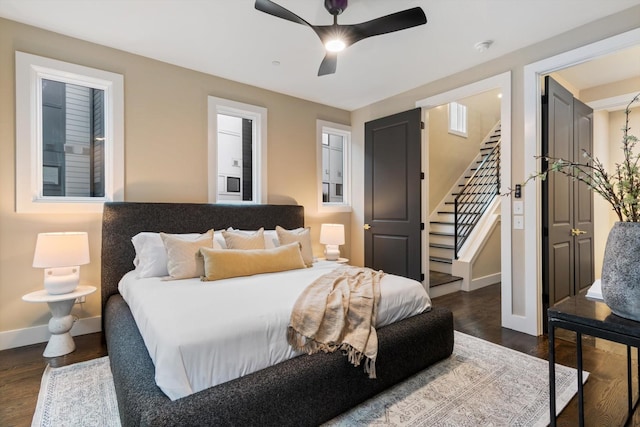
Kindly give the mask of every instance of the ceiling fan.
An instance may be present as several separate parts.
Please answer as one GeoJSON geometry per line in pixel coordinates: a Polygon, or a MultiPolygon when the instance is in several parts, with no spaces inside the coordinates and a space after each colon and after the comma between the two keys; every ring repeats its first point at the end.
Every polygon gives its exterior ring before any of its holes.
{"type": "Polygon", "coordinates": [[[326,48],[326,54],[319,68],[318,76],[335,73],[337,64],[337,53],[347,47],[366,38],[410,28],[420,25],[426,24],[427,20],[424,12],[420,6],[391,14],[359,24],[347,25],[341,25],[337,23],[337,17],[347,8],[348,0],[324,0],[325,9],[333,16],[333,25],[313,25],[297,15],[270,0],[256,0],[255,9],[277,17],[310,27],[318,36],[326,48]]]}

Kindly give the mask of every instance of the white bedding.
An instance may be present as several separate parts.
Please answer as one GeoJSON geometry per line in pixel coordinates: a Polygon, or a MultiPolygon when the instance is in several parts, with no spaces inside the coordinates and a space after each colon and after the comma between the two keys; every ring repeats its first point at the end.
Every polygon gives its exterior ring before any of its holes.
{"type": "MultiPolygon", "coordinates": [[[[318,261],[311,268],[206,282],[195,279],[163,281],[160,277],[137,279],[134,272],[126,273],[119,285],[120,293],[129,305],[156,369],[155,381],[166,395],[173,400],[256,371],[299,355],[291,349],[286,339],[286,331],[293,305],[301,291],[319,276],[339,266],[334,262],[318,261]]],[[[381,327],[425,311],[432,306],[429,297],[419,282],[393,275],[385,275],[381,282],[381,293],[376,326],[381,327]]]]}

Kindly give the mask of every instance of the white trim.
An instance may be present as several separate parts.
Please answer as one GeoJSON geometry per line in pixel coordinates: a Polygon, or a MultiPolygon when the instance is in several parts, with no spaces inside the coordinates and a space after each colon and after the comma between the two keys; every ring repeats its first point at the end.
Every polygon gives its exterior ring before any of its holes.
{"type": "MultiPolygon", "coordinates": [[[[424,128],[421,133],[421,172],[424,173],[424,179],[421,180],[421,221],[426,225],[428,224],[429,212],[429,173],[424,171],[429,171],[429,142],[428,137],[430,124],[429,115],[426,109],[422,107],[421,112],[421,119],[424,124],[424,128]]],[[[430,280],[429,267],[430,263],[429,259],[430,253],[428,242],[429,231],[429,227],[425,226],[421,233],[422,261],[421,259],[422,270],[424,277],[423,285],[431,297],[430,288],[430,280]]]]}
{"type": "Polygon", "coordinates": [[[101,212],[104,201],[124,201],[124,92],[122,75],[16,51],[16,213],[70,213],[101,212]],[[42,78],[87,86],[103,90],[105,107],[105,197],[42,197],[42,135],[40,99],[42,78]]]}
{"type": "MultiPolygon", "coordinates": [[[[13,348],[40,343],[47,342],[51,335],[47,324],[37,326],[14,330],[0,332],[0,351],[13,348]]],[[[101,316],[94,316],[96,317],[78,319],[74,324],[70,332],[72,336],[82,335],[101,331],[101,316]]]]}
{"type": "MultiPolygon", "coordinates": [[[[523,174],[525,178],[539,170],[540,162],[534,158],[541,149],[540,121],[541,101],[541,77],[552,72],[588,61],[610,53],[640,44],[640,29],[636,29],[524,66],[524,143],[523,174]]],[[[524,209],[524,265],[525,307],[526,313],[523,317],[523,325],[529,333],[537,335],[541,334],[544,317],[542,312],[541,241],[541,215],[539,207],[541,203],[541,187],[537,179],[535,184],[523,187],[524,209]]]]}
{"type": "Polygon", "coordinates": [[[592,101],[585,103],[594,110],[605,110],[610,112],[614,111],[623,110],[628,105],[630,100],[638,93],[636,92],[633,92],[625,94],[616,96],[592,101]]]}
{"type": "Polygon", "coordinates": [[[351,152],[352,148],[351,137],[351,126],[321,120],[316,120],[316,155],[317,177],[317,206],[318,212],[324,213],[335,212],[352,212],[351,187],[351,172],[352,168],[351,159],[351,152]],[[343,137],[343,203],[327,203],[322,201],[322,171],[323,167],[322,144],[322,134],[325,132],[332,132],[343,137]]]}
{"type": "MultiPolygon", "coordinates": [[[[424,99],[416,102],[416,107],[428,109],[453,101],[498,88],[502,91],[501,106],[501,135],[502,139],[501,148],[501,192],[505,192],[511,185],[511,94],[511,71],[501,74],[424,99]]],[[[520,316],[513,313],[512,298],[513,293],[512,266],[511,203],[501,203],[501,300],[502,326],[512,329],[522,331],[521,326],[520,316]]],[[[423,213],[425,222],[427,213],[423,213]]]]}
{"type": "Polygon", "coordinates": [[[265,108],[216,97],[208,96],[208,203],[217,203],[217,181],[218,177],[217,168],[217,114],[226,114],[251,119],[253,123],[254,148],[253,167],[254,174],[253,191],[253,200],[249,202],[239,202],[224,200],[223,203],[244,204],[254,204],[267,203],[268,194],[267,188],[267,109],[265,108]]]}
{"type": "Polygon", "coordinates": [[[500,283],[501,279],[501,273],[490,274],[482,277],[472,279],[468,291],[473,291],[485,287],[498,283],[500,283]]]}

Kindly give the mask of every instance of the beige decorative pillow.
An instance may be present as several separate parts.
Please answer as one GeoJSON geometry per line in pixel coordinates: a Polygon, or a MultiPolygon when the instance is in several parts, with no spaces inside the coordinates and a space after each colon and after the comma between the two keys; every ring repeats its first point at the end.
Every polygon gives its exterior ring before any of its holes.
{"type": "Polygon", "coordinates": [[[204,261],[204,267],[205,273],[202,278],[203,281],[213,281],[227,278],[247,276],[264,273],[270,273],[305,268],[305,264],[302,258],[299,243],[295,243],[271,249],[236,250],[232,249],[221,250],[201,248],[199,252],[204,261]]]}
{"type": "Polygon", "coordinates": [[[276,226],[276,230],[280,244],[284,245],[296,242],[301,243],[301,253],[306,266],[311,267],[314,261],[313,256],[312,247],[309,228],[300,228],[292,230],[287,230],[279,226],[276,226]]]}
{"type": "Polygon", "coordinates": [[[257,249],[265,249],[264,230],[265,229],[261,228],[259,230],[255,231],[227,230],[223,231],[222,234],[226,243],[227,249],[240,249],[244,250],[257,249]]]}
{"type": "Polygon", "coordinates": [[[213,230],[210,230],[194,239],[187,239],[176,237],[170,234],[160,233],[160,236],[165,246],[167,254],[167,269],[171,280],[200,277],[204,274],[204,267],[202,258],[197,255],[200,248],[213,248],[213,230]]]}

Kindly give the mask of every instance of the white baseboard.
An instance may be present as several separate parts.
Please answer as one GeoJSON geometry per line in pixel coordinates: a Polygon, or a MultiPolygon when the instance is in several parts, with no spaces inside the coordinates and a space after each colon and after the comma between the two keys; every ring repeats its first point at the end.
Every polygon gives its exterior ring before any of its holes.
{"type": "Polygon", "coordinates": [[[469,291],[475,290],[501,282],[501,272],[496,273],[485,276],[478,278],[472,279],[469,287],[469,291]]]}
{"type": "MultiPolygon", "coordinates": [[[[48,324],[36,326],[22,329],[0,332],[0,350],[4,350],[29,345],[45,342],[49,340],[51,334],[48,329],[48,324]]],[[[101,331],[102,322],[100,316],[78,319],[74,324],[70,332],[72,336],[82,335],[101,331]]]]}

